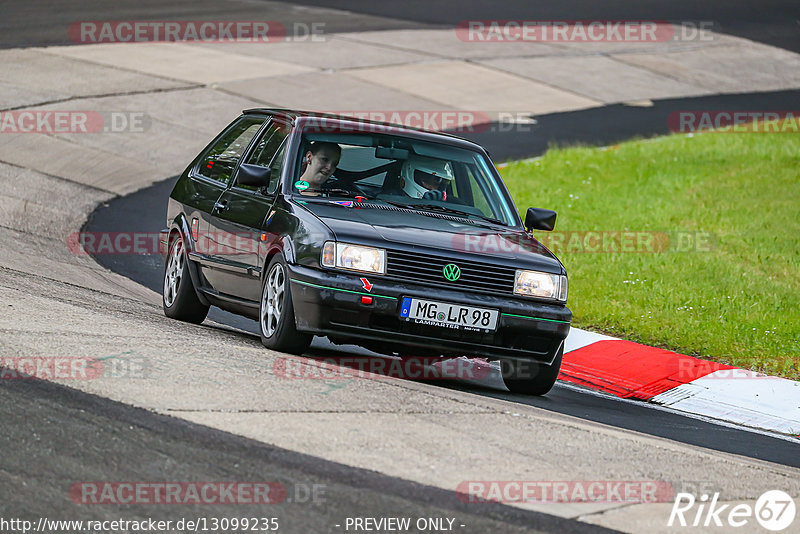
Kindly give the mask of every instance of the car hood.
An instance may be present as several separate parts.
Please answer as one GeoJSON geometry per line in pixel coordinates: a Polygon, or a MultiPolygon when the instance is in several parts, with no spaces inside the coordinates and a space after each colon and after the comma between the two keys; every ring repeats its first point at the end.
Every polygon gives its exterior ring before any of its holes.
{"type": "Polygon", "coordinates": [[[557,258],[535,239],[521,229],[503,228],[488,224],[473,224],[456,217],[451,218],[445,213],[442,217],[425,215],[414,211],[398,209],[388,206],[384,209],[373,207],[358,208],[356,202],[349,206],[335,203],[335,202],[307,202],[305,207],[317,216],[331,229],[337,240],[426,253],[464,259],[480,255],[480,260],[489,263],[508,266],[510,260],[516,267],[540,270],[555,273],[563,273],[563,267],[557,258]]]}

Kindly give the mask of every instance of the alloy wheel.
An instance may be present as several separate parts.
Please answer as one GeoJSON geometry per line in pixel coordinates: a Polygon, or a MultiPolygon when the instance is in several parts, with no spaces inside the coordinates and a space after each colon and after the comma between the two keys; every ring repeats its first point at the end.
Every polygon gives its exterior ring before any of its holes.
{"type": "Polygon", "coordinates": [[[167,268],[165,272],[164,287],[163,289],[164,301],[167,307],[171,307],[175,301],[183,273],[184,262],[183,247],[183,241],[179,236],[174,243],[168,262],[167,268]]]}
{"type": "Polygon", "coordinates": [[[285,272],[283,267],[280,263],[276,263],[268,275],[262,295],[261,310],[261,327],[262,331],[266,337],[271,337],[275,332],[279,326],[283,310],[283,300],[285,288],[285,272]]]}

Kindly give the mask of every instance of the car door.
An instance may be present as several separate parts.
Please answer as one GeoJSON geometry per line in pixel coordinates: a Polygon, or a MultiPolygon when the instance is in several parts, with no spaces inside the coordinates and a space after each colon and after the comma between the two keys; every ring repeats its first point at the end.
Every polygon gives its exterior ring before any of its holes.
{"type": "Polygon", "coordinates": [[[260,294],[260,271],[259,248],[267,239],[266,235],[262,237],[262,230],[274,200],[280,176],[280,168],[289,128],[284,122],[273,119],[261,132],[257,140],[244,156],[243,163],[273,168],[269,186],[262,188],[238,184],[236,170],[230,187],[221,193],[210,218],[210,231],[219,237],[220,246],[215,257],[228,273],[221,291],[232,297],[256,302],[260,294]]]}
{"type": "Polygon", "coordinates": [[[192,231],[197,230],[195,249],[196,253],[191,256],[200,266],[200,270],[203,277],[203,284],[213,291],[224,292],[231,284],[231,279],[234,275],[221,260],[218,254],[225,245],[220,235],[213,230],[212,221],[220,197],[229,187],[240,159],[263,126],[267,118],[263,116],[244,116],[232,124],[206,151],[199,160],[192,174],[192,180],[203,184],[203,196],[207,201],[201,210],[191,216],[192,231]]]}

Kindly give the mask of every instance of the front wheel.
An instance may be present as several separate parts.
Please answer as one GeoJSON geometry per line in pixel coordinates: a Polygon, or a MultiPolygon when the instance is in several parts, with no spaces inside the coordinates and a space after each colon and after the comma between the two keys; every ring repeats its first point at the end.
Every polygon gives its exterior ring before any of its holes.
{"type": "Polygon", "coordinates": [[[162,296],[162,304],[165,315],[171,318],[197,324],[201,324],[209,312],[209,306],[204,304],[199,300],[191,279],[183,238],[179,233],[170,243],[169,252],[165,266],[162,296]]]}
{"type": "Polygon", "coordinates": [[[552,364],[548,366],[537,362],[521,362],[514,360],[501,360],[501,369],[504,383],[511,392],[532,395],[543,395],[549,392],[556,382],[561,366],[563,355],[563,342],[552,364]]]}
{"type": "Polygon", "coordinates": [[[297,331],[288,275],[288,270],[283,255],[279,253],[272,259],[267,270],[267,274],[262,281],[262,288],[259,311],[259,324],[261,341],[266,347],[277,351],[298,354],[305,352],[310,344],[312,336],[297,331]]]}

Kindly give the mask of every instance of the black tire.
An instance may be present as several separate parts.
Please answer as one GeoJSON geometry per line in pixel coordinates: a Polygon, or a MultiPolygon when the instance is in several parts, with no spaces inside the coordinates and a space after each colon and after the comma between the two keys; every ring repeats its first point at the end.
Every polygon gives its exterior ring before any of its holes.
{"type": "Polygon", "coordinates": [[[182,235],[178,234],[170,240],[169,251],[165,263],[162,291],[162,304],[165,315],[174,319],[197,324],[202,323],[208,314],[209,306],[204,304],[199,300],[190,275],[188,260],[182,235]]]}
{"type": "Polygon", "coordinates": [[[548,366],[537,362],[520,362],[513,360],[501,360],[501,368],[504,383],[509,390],[514,393],[533,395],[543,395],[549,392],[556,382],[561,366],[563,355],[563,342],[552,364],[548,366]]]}
{"type": "Polygon", "coordinates": [[[262,280],[258,322],[261,340],[265,347],[281,352],[300,355],[305,352],[311,343],[312,335],[298,332],[296,326],[295,317],[289,283],[288,271],[283,254],[279,253],[273,257],[262,280]]]}

